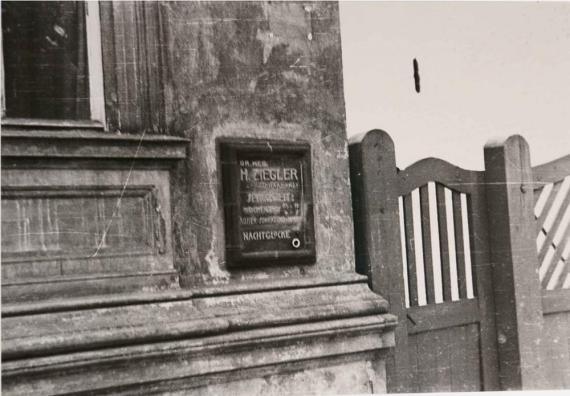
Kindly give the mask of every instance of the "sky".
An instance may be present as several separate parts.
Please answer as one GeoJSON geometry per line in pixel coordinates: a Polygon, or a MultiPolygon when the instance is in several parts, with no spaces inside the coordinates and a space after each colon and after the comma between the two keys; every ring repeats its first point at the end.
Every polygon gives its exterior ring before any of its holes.
{"type": "Polygon", "coordinates": [[[376,128],[386,130],[395,141],[397,162],[400,169],[426,157],[439,157],[467,169],[483,169],[483,145],[492,139],[520,133],[529,142],[533,166],[570,154],[570,2],[555,3],[549,2],[480,2],[474,3],[340,1],[340,13],[347,126],[349,137],[376,128]],[[419,94],[414,89],[413,58],[418,60],[421,89],[419,94]]]}

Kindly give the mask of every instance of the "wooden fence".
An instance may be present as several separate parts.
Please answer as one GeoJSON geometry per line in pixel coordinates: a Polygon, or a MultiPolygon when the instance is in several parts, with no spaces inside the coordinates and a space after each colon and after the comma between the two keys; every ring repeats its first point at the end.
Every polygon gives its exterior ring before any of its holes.
{"type": "Polygon", "coordinates": [[[395,348],[387,366],[389,391],[400,392],[518,389],[570,388],[570,267],[567,262],[570,250],[570,155],[532,169],[527,142],[516,135],[501,142],[491,142],[485,146],[485,171],[464,170],[442,160],[431,158],[420,161],[403,170],[396,168],[394,144],[387,133],[376,130],[352,139],[349,147],[354,210],[357,271],[368,275],[371,287],[390,301],[392,313],[399,317],[395,348]]]}

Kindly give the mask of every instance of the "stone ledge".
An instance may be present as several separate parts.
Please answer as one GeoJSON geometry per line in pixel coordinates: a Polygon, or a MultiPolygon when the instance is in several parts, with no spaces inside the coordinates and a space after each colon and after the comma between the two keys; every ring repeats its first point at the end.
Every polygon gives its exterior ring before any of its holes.
{"type": "Polygon", "coordinates": [[[178,286],[179,281],[178,272],[174,270],[122,273],[99,273],[99,274],[51,277],[10,280],[2,284],[2,317],[35,313],[50,312],[72,308],[77,309],[77,301],[102,299],[104,300],[113,298],[112,294],[107,295],[104,293],[117,293],[117,290],[121,290],[123,296],[129,292],[136,293],[144,290],[146,295],[151,291],[157,292],[161,290],[166,290],[178,286]],[[51,301],[54,296],[58,296],[59,300],[51,301]],[[88,295],[97,295],[92,297],[79,297],[88,295]]]}
{"type": "Polygon", "coordinates": [[[315,287],[187,298],[182,300],[140,303],[131,305],[10,317],[3,318],[3,384],[8,394],[39,391],[53,393],[135,386],[146,382],[167,381],[174,378],[215,375],[228,371],[247,369],[270,365],[280,365],[303,360],[375,351],[393,346],[393,331],[397,318],[387,313],[388,303],[381,297],[371,292],[365,282],[315,287]]]}
{"type": "Polygon", "coordinates": [[[186,385],[193,384],[193,379],[199,377],[203,383],[213,376],[244,370],[263,369],[269,366],[282,367],[288,364],[316,359],[324,359],[380,351],[394,346],[393,328],[395,321],[392,315],[370,316],[297,325],[276,327],[173,342],[117,348],[23,360],[3,362],[3,391],[7,394],[32,394],[41,390],[42,394],[54,394],[87,391],[101,393],[107,392],[115,394],[119,391],[128,393],[129,388],[146,389],[146,385],[160,382],[183,381],[186,385]]]}
{"type": "Polygon", "coordinates": [[[11,158],[31,158],[90,159],[146,159],[177,160],[185,158],[188,140],[179,138],[162,135],[143,134],[138,135],[115,134],[84,127],[62,127],[57,129],[52,127],[32,126],[21,127],[11,126],[3,126],[1,138],[2,147],[1,149],[2,157],[11,158]]]}
{"type": "Polygon", "coordinates": [[[140,344],[192,337],[196,335],[241,331],[250,329],[329,320],[387,313],[388,305],[384,299],[370,291],[365,284],[340,285],[226,296],[195,298],[185,300],[55,313],[3,318],[2,354],[4,360],[46,355],[70,351],[74,352],[126,344],[140,344]]]}
{"type": "MultiPolygon", "coordinates": [[[[19,316],[27,315],[101,308],[151,303],[156,303],[188,299],[208,296],[212,297],[246,293],[257,293],[261,292],[329,286],[343,284],[362,283],[367,281],[367,277],[356,273],[312,276],[300,278],[290,278],[274,279],[270,281],[261,283],[257,281],[244,281],[218,285],[192,286],[192,289],[165,290],[159,293],[138,292],[120,293],[72,298],[51,299],[47,301],[23,301],[8,303],[4,300],[1,313],[2,317],[19,316]]],[[[122,276],[109,275],[108,278],[121,278],[122,276]]]]}

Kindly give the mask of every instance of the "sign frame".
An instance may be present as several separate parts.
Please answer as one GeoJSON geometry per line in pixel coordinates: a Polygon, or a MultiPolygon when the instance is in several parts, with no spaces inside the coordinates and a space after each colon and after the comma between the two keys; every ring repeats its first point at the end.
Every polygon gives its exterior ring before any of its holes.
{"type": "Polygon", "coordinates": [[[223,200],[225,227],[226,249],[226,261],[229,267],[260,266],[279,264],[310,264],[316,262],[316,248],[314,226],[311,154],[311,147],[309,143],[304,141],[297,141],[293,142],[267,139],[227,139],[219,139],[221,159],[223,200]],[[301,225],[302,241],[298,238],[292,238],[290,249],[270,249],[255,251],[245,251],[245,245],[241,236],[242,231],[248,226],[240,224],[240,216],[242,212],[242,193],[240,174],[241,166],[239,162],[241,158],[251,156],[259,158],[264,157],[271,162],[294,158],[300,165],[300,201],[303,208],[301,225]]]}

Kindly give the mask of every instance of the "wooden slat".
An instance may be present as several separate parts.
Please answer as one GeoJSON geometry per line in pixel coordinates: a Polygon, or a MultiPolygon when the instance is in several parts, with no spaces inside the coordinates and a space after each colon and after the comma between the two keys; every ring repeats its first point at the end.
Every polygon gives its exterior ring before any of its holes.
{"type": "Polygon", "coordinates": [[[432,304],[419,307],[412,307],[408,308],[408,315],[410,319],[408,322],[408,333],[413,334],[464,325],[466,324],[479,322],[480,318],[479,311],[479,303],[477,299],[466,300],[436,304],[432,304]]]}
{"type": "Polygon", "coordinates": [[[560,207],[556,217],[549,230],[546,234],[545,240],[539,252],[538,257],[539,264],[541,264],[548,250],[548,247],[552,245],[554,236],[559,228],[565,211],[568,206],[570,206],[570,193],[567,193],[566,197],[564,197],[563,201],[560,207]]]}
{"type": "Polygon", "coordinates": [[[403,197],[405,234],[406,247],[407,265],[409,297],[410,306],[414,306],[418,305],[418,294],[417,277],[415,261],[415,249],[413,227],[412,200],[411,193],[403,197]]]}
{"type": "Polygon", "coordinates": [[[532,168],[532,172],[535,182],[544,183],[554,182],[559,180],[569,175],[570,175],[570,154],[565,156],[544,164],[536,166],[532,168]]]}
{"type": "Polygon", "coordinates": [[[533,192],[534,196],[534,207],[536,207],[536,205],[543,191],[545,186],[540,186],[542,187],[535,188],[533,192]]]}
{"type": "Polygon", "coordinates": [[[413,190],[430,182],[436,180],[460,192],[468,193],[472,193],[476,186],[476,182],[483,172],[462,169],[446,161],[435,158],[427,158],[419,161],[400,171],[398,175],[400,181],[399,186],[399,195],[402,196],[408,194],[413,190]]]}
{"type": "Polygon", "coordinates": [[[463,237],[463,222],[461,208],[461,198],[460,193],[452,190],[452,201],[454,222],[455,242],[455,247],[457,267],[457,273],[459,297],[461,299],[467,298],[467,288],[464,251],[465,253],[463,237]]]}
{"type": "MultiPolygon", "coordinates": [[[[545,288],[553,273],[557,263],[561,258],[563,253],[567,246],[570,242],[570,225],[568,225],[562,237],[558,246],[554,246],[550,245],[554,249],[554,253],[550,260],[550,264],[546,272],[542,281],[542,287],[545,288]]],[[[543,265],[542,261],[539,261],[539,265],[542,266],[543,265]]]]}
{"type": "Polygon", "coordinates": [[[544,224],[544,222],[550,211],[552,207],[552,205],[559,190],[561,186],[561,183],[556,183],[553,187],[552,191],[547,199],[541,214],[537,219],[537,228],[542,231],[544,224]]]}
{"type": "Polygon", "coordinates": [[[562,253],[562,250],[556,249],[553,247],[554,253],[552,257],[547,261],[549,261],[549,265],[542,279],[541,284],[542,288],[545,290],[554,272],[559,260],[562,253]],[[557,257],[555,260],[555,256],[557,257]]]}
{"type": "MultiPolygon", "coordinates": [[[[473,217],[472,202],[472,197],[475,197],[475,201],[477,201],[477,193],[471,195],[466,195],[466,206],[468,225],[470,249],[471,259],[471,272],[473,292],[473,296],[476,297],[478,296],[478,288],[477,271],[475,271],[475,267],[478,263],[477,258],[477,248],[475,238],[475,227],[480,224],[480,221],[475,221],[473,217]]],[[[487,230],[478,230],[479,236],[481,237],[487,233],[487,230]]]]}
{"type": "Polygon", "coordinates": [[[434,274],[433,269],[433,258],[431,242],[431,237],[430,220],[429,209],[428,184],[422,186],[419,191],[420,195],[421,217],[423,245],[424,268],[426,288],[426,298],[428,304],[435,303],[434,274]]]}
{"type": "Polygon", "coordinates": [[[447,222],[445,198],[445,187],[438,183],[436,186],[436,191],[438,214],[438,224],[439,234],[442,277],[443,301],[452,301],[451,292],[451,282],[448,237],[447,230],[447,222]]]}
{"type": "Polygon", "coordinates": [[[551,289],[553,290],[556,289],[561,288],[565,278],[568,273],[569,266],[568,261],[563,259],[556,262],[556,266],[558,266],[560,262],[561,267],[559,275],[551,289]]]}

